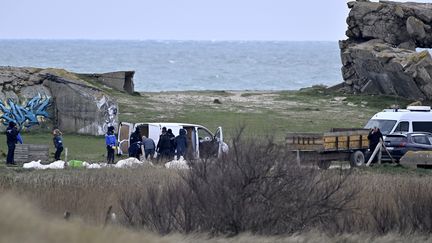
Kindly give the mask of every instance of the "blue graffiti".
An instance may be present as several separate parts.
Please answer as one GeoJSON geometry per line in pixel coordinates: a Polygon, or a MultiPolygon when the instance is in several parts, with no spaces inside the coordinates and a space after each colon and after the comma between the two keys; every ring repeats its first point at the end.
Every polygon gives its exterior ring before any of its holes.
{"type": "Polygon", "coordinates": [[[20,126],[30,127],[39,124],[38,118],[48,118],[49,116],[48,112],[46,111],[50,104],[50,97],[43,97],[39,94],[30,100],[23,106],[15,103],[13,99],[9,98],[7,102],[7,107],[0,99],[0,110],[4,113],[0,117],[3,121],[3,125],[8,125],[9,122],[14,122],[20,126]]]}

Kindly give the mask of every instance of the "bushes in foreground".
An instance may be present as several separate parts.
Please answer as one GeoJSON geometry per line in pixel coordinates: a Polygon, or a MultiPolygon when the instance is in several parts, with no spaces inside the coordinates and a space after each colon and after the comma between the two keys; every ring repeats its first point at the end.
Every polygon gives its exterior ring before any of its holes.
{"type": "Polygon", "coordinates": [[[128,192],[128,196],[120,198],[120,205],[126,217],[127,224],[137,227],[143,227],[164,234],[175,232],[189,233],[197,231],[233,235],[243,232],[249,232],[261,234],[282,234],[308,230],[321,224],[329,223],[335,220],[339,214],[347,210],[358,192],[354,187],[348,187],[346,181],[350,172],[338,171],[329,171],[325,172],[312,168],[301,168],[292,163],[294,160],[288,152],[270,140],[264,141],[242,140],[239,136],[232,141],[232,147],[228,155],[220,159],[215,160],[209,159],[195,161],[190,164],[191,169],[181,174],[181,179],[162,188],[158,186],[150,186],[145,192],[135,190],[128,192]]]}

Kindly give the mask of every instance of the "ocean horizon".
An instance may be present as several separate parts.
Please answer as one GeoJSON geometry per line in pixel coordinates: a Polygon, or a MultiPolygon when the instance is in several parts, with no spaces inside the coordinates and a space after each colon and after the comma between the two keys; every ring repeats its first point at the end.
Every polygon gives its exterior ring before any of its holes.
{"type": "Polygon", "coordinates": [[[134,81],[136,91],[146,92],[205,90],[264,90],[269,91],[294,90],[315,85],[322,85],[331,86],[342,82],[340,53],[337,41],[214,41],[196,40],[192,41],[184,40],[88,40],[8,39],[0,41],[0,66],[20,66],[45,68],[52,67],[80,73],[99,73],[117,71],[135,71],[134,81]]]}

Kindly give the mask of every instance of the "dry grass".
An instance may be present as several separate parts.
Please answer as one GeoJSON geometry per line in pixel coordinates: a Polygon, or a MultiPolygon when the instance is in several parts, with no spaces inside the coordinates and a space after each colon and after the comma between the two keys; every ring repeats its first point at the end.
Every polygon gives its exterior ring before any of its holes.
{"type": "MultiPolygon", "coordinates": [[[[70,169],[63,171],[35,171],[29,172],[11,171],[0,178],[0,192],[17,194],[44,212],[43,217],[60,219],[66,210],[71,212],[73,217],[86,223],[71,223],[71,232],[84,228],[83,234],[97,241],[103,237],[111,237],[109,232],[102,230],[107,210],[111,205],[118,216],[118,227],[111,230],[132,238],[140,232],[156,232],[167,237],[150,235],[158,240],[194,242],[228,242],[232,241],[255,242],[370,242],[419,241],[430,240],[420,235],[432,233],[432,177],[430,173],[380,173],[362,169],[321,171],[317,169],[295,167],[282,148],[270,141],[252,141],[233,140],[229,155],[217,161],[207,160],[192,164],[192,170],[179,172],[160,168],[144,167],[127,169],[77,170],[70,169]],[[127,228],[139,231],[131,233],[127,228]],[[213,236],[209,240],[207,234],[213,236]]],[[[0,225],[0,229],[11,229],[6,219],[23,216],[21,207],[18,203],[19,210],[7,210],[9,214],[1,213],[4,226],[0,225]]],[[[31,226],[34,222],[30,220],[22,226],[41,232],[43,228],[31,226]]],[[[75,238],[70,238],[69,242],[74,242],[75,238]]],[[[10,230],[10,235],[17,232],[10,230]]]]}
{"type": "Polygon", "coordinates": [[[104,228],[97,226],[87,224],[77,219],[69,221],[65,221],[56,217],[48,216],[23,200],[9,194],[0,196],[0,216],[0,242],[27,242],[38,243],[67,242],[74,243],[91,242],[95,243],[104,242],[124,242],[133,243],[138,242],[157,243],[185,242],[196,243],[200,242],[209,243],[228,243],[232,242],[249,243],[269,243],[274,242],[278,243],[309,242],[314,243],[347,242],[379,242],[383,243],[398,242],[431,242],[430,236],[389,234],[377,237],[370,234],[346,234],[331,236],[315,231],[287,236],[277,236],[272,237],[258,236],[247,233],[230,238],[222,237],[209,238],[206,234],[191,234],[189,235],[173,234],[165,236],[160,236],[150,232],[140,231],[132,231],[128,229],[114,225],[104,228]]]}

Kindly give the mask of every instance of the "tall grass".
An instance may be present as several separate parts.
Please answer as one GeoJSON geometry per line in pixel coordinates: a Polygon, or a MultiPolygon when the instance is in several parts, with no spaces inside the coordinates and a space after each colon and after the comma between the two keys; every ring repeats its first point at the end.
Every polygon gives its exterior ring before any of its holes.
{"type": "Polygon", "coordinates": [[[90,224],[77,219],[66,221],[57,216],[48,216],[20,197],[8,194],[2,194],[0,198],[0,242],[4,243],[17,242],[47,243],[62,242],[75,243],[90,242],[94,243],[117,242],[121,242],[136,243],[140,242],[153,243],[153,242],[178,243],[188,242],[193,243],[228,243],[232,242],[245,243],[296,243],[300,242],[309,243],[358,242],[377,243],[430,242],[432,239],[429,235],[409,234],[399,234],[393,233],[380,236],[365,233],[357,234],[351,234],[329,235],[325,233],[317,231],[312,231],[299,234],[276,236],[260,236],[249,233],[245,233],[232,237],[210,237],[206,234],[202,234],[192,233],[187,235],[177,234],[172,234],[163,236],[147,231],[138,231],[132,230],[116,225],[110,225],[106,227],[90,224]]]}
{"type": "Polygon", "coordinates": [[[315,230],[334,236],[347,234],[376,236],[374,235],[432,234],[432,177],[426,174],[419,176],[407,173],[395,174],[373,173],[369,170],[325,170],[298,167],[284,148],[273,143],[271,139],[265,140],[244,140],[239,136],[233,138],[229,154],[219,159],[205,158],[199,161],[191,161],[189,170],[178,171],[151,167],[142,167],[126,169],[77,170],[16,172],[11,171],[0,178],[0,193],[13,193],[31,202],[53,217],[61,217],[65,211],[71,212],[72,217],[79,218],[94,225],[104,225],[107,211],[110,206],[117,215],[119,224],[129,228],[154,232],[162,235],[199,233],[214,236],[235,236],[247,233],[262,235],[308,234],[315,230]]]}

